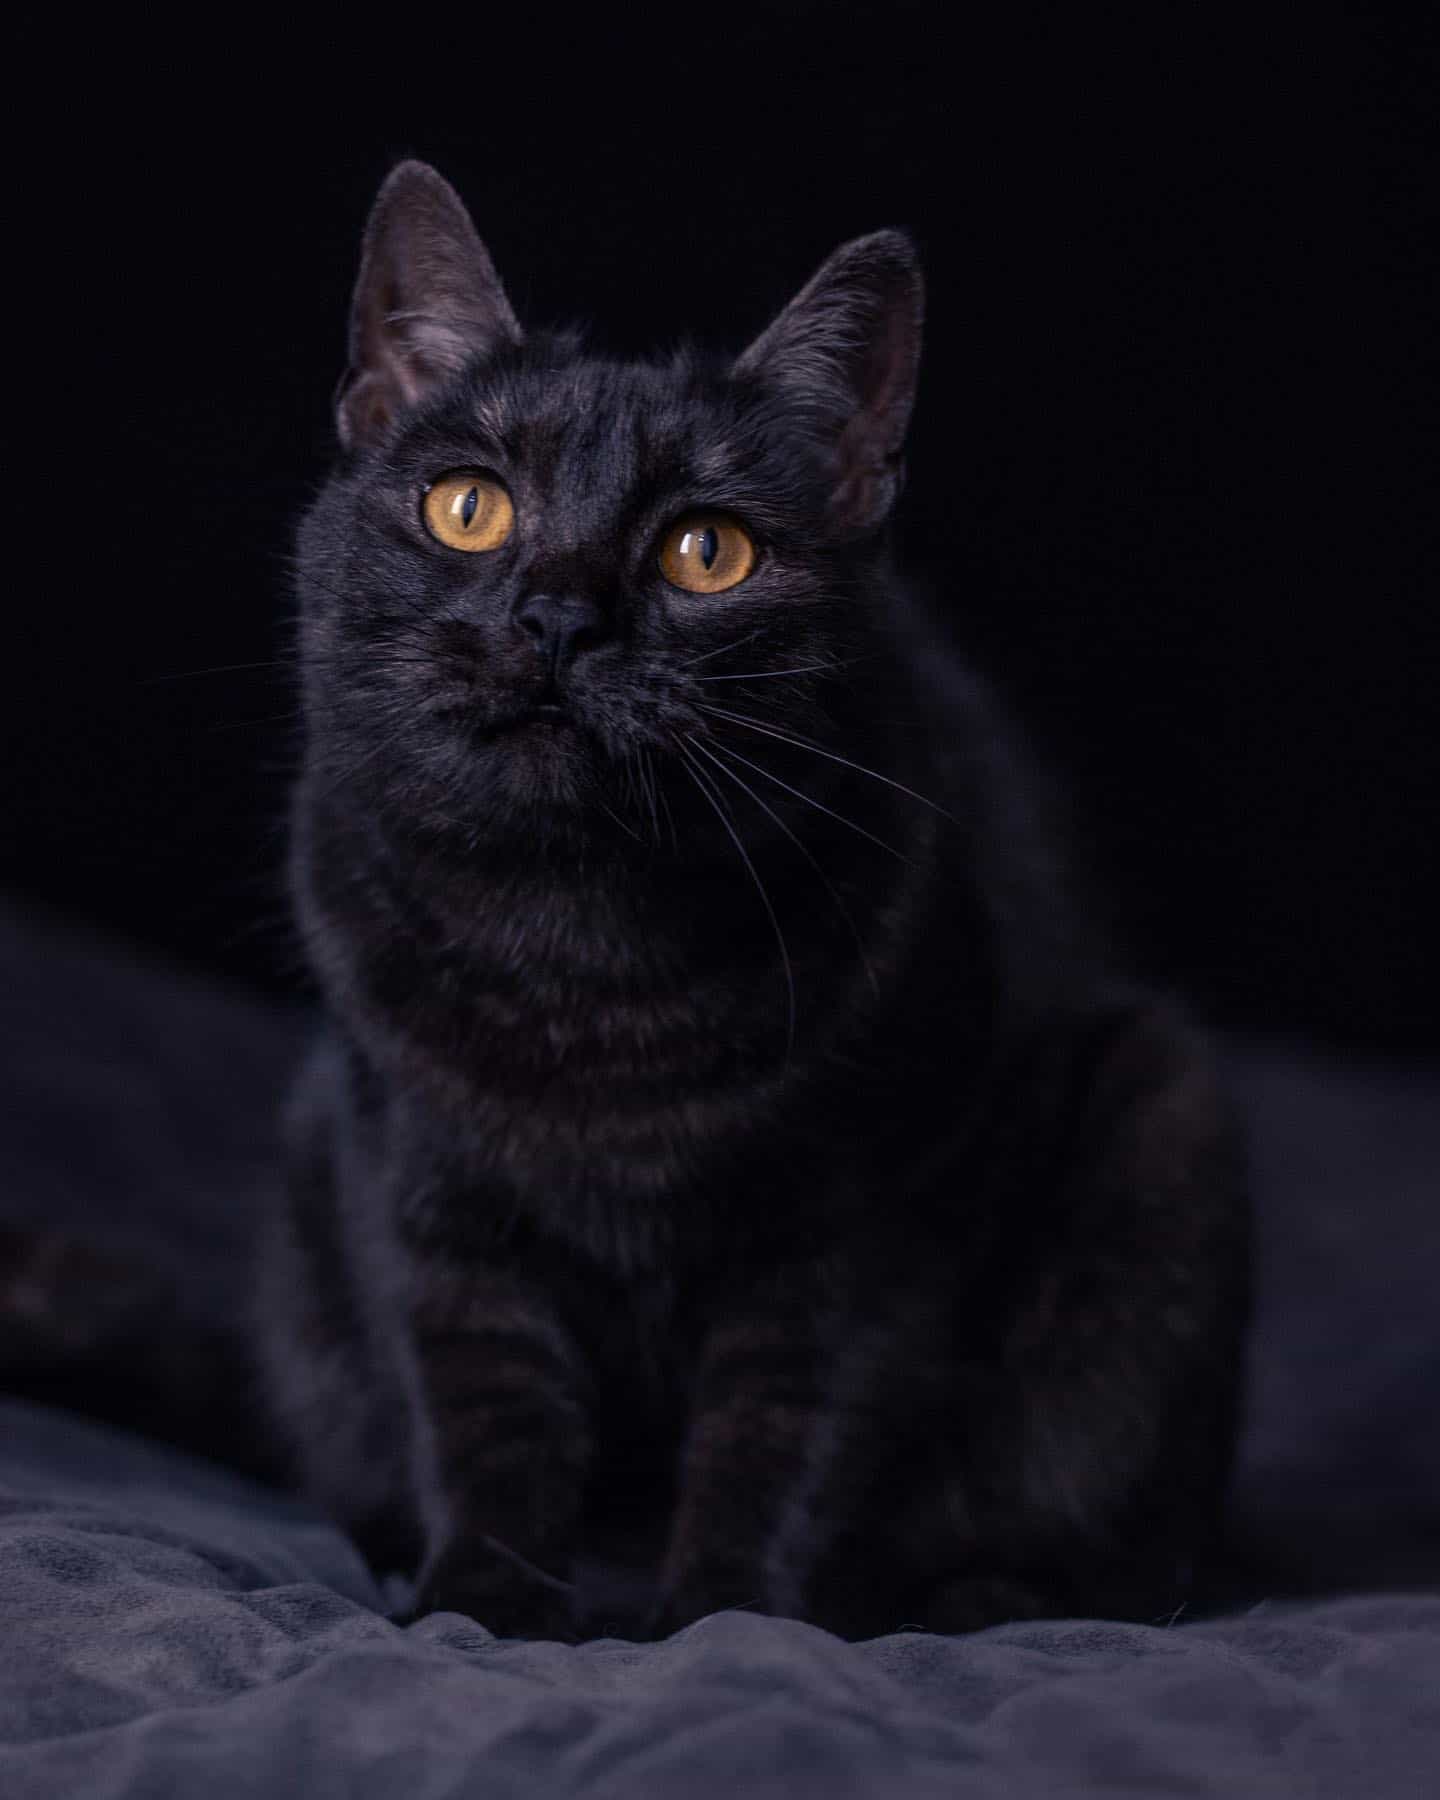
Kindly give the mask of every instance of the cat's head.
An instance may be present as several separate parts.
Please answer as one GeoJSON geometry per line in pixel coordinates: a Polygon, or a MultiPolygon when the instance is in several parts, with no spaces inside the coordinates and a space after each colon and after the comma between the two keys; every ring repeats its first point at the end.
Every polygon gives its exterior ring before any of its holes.
{"type": "Polygon", "coordinates": [[[589,356],[572,336],[526,335],[459,198],[433,169],[407,161],[385,181],[367,228],[351,323],[350,364],[337,398],[341,459],[301,529],[299,569],[312,771],[359,783],[376,804],[445,812],[477,830],[597,810],[613,817],[637,767],[716,773],[705,760],[743,729],[713,709],[822,739],[833,728],[838,669],[867,644],[885,526],[898,491],[919,353],[922,289],[913,247],[902,233],[884,231],[844,245],[738,359],[684,353],[645,363],[589,356]]]}

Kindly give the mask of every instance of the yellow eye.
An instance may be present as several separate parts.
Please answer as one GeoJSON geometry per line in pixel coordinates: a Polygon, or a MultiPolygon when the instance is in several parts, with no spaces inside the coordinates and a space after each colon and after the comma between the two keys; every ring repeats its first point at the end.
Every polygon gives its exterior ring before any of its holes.
{"type": "Polygon", "coordinates": [[[660,570],[670,583],[691,593],[714,594],[737,585],[753,571],[757,549],[744,527],[722,515],[698,513],[681,518],[668,530],[659,555],[660,570]]]}
{"type": "Polygon", "coordinates": [[[450,548],[469,552],[496,550],[510,537],[514,524],[514,508],[507,491],[495,478],[478,471],[457,470],[442,475],[431,484],[424,497],[423,512],[424,522],[433,536],[450,548]]]}

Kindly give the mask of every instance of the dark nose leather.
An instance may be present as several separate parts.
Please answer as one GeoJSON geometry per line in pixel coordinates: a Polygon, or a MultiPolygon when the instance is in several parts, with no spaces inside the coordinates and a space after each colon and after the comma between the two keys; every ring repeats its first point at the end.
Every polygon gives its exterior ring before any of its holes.
{"type": "Polygon", "coordinates": [[[541,593],[527,596],[519,605],[514,615],[516,624],[533,642],[538,652],[553,673],[567,666],[582,651],[602,641],[608,634],[605,614],[596,601],[583,595],[541,593]]]}

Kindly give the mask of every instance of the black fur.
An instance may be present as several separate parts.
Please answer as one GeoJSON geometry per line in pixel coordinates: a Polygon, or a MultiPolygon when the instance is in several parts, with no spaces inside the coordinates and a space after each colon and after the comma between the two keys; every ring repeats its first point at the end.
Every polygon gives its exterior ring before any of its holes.
{"type": "Polygon", "coordinates": [[[295,1104],[292,1202],[263,1259],[260,1311],[269,1387],[312,1493],[350,1522],[377,1562],[418,1569],[421,1607],[461,1606],[501,1633],[572,1633],[584,1627],[572,1577],[578,1552],[616,1550],[657,1570],[653,1630],[732,1604],[803,1616],[852,1634],[918,1621],[949,1629],[1038,1613],[1167,1614],[1215,1521],[1233,1436],[1248,1238],[1236,1152],[1202,1056],[1181,1020],[1126,980],[1077,912],[1025,776],[975,681],[955,666],[894,571],[886,542],[919,351],[920,279],[909,241],[886,232],[845,247],[738,362],[689,352],[649,364],[589,356],[571,336],[524,337],[459,201],[433,171],[407,163],[386,184],[368,232],[340,413],[342,456],[301,529],[299,567],[308,746],[294,811],[293,874],[300,918],[332,1021],[295,1104]],[[752,577],[710,598],[670,588],[656,565],[665,527],[699,505],[742,519],[760,549],[752,577]],[[517,525],[507,545],[475,556],[444,548],[421,523],[424,484],[456,466],[493,471],[513,495],[517,525]],[[557,666],[518,617],[538,597],[584,624],[557,666]]]}

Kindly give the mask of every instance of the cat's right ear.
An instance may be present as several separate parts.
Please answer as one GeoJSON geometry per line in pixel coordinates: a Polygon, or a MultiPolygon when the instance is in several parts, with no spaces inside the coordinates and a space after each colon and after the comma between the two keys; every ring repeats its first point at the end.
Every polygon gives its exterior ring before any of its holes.
{"type": "Polygon", "coordinates": [[[916,248],[906,233],[888,229],[851,241],[835,252],[735,365],[737,373],[787,391],[825,441],[832,459],[831,514],[843,527],[864,533],[881,524],[893,505],[903,480],[903,446],[915,396],[924,306],[923,284],[916,248]]]}
{"type": "Polygon", "coordinates": [[[472,358],[521,341],[522,333],[488,254],[455,190],[429,165],[413,160],[400,163],[383,182],[367,223],[350,321],[349,365],[336,397],[337,429],[346,449],[377,441],[396,419],[457,373],[472,358]]]}

